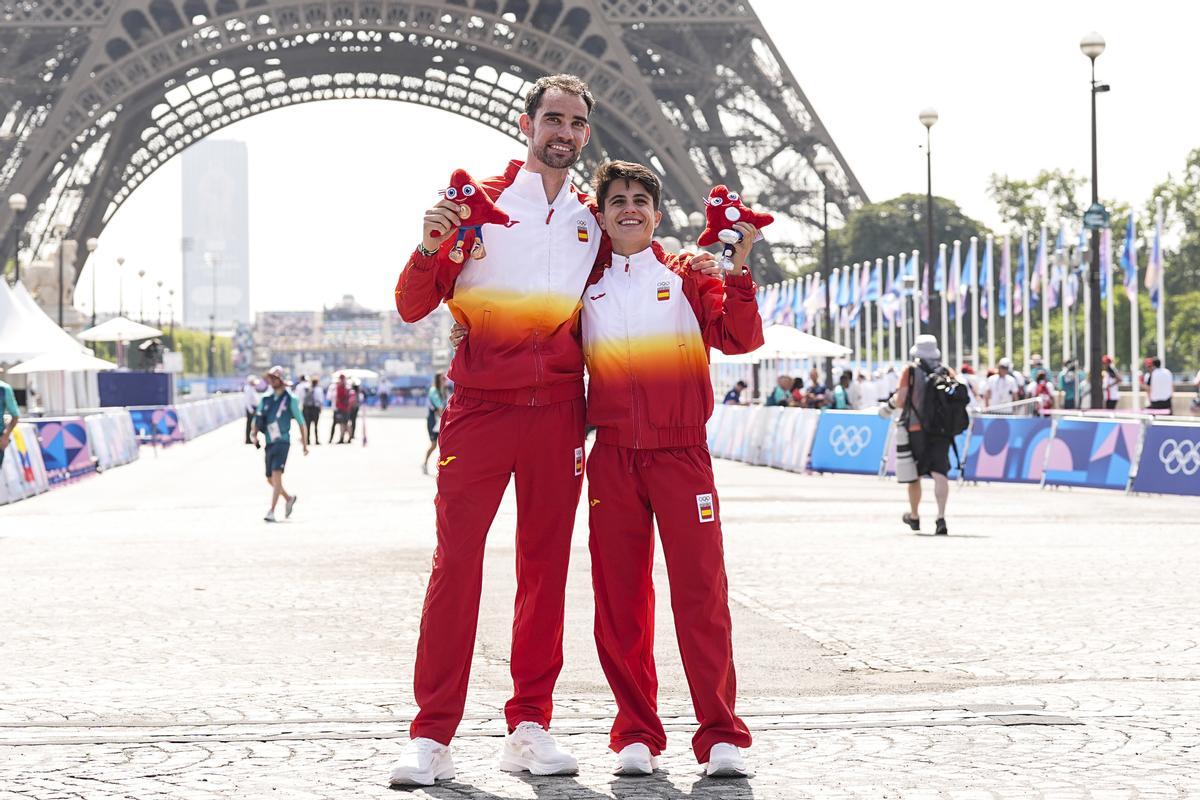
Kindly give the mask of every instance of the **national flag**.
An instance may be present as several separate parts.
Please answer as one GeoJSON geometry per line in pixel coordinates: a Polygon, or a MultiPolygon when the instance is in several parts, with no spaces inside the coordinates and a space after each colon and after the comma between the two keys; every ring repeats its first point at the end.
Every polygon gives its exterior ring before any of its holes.
{"type": "Polygon", "coordinates": [[[1032,273],[1030,279],[1031,306],[1037,306],[1041,299],[1043,281],[1047,273],[1046,229],[1043,225],[1041,232],[1032,273]]]}
{"type": "Polygon", "coordinates": [[[1155,222],[1155,232],[1143,285],[1148,289],[1153,309],[1157,310],[1159,305],[1159,290],[1163,265],[1161,244],[1162,230],[1162,221],[1159,217],[1155,222]]]}
{"type": "Polygon", "coordinates": [[[1075,305],[1078,296],[1079,280],[1078,273],[1069,269],[1064,272],[1063,301],[1065,308],[1070,309],[1075,305]]]}
{"type": "Polygon", "coordinates": [[[830,272],[828,284],[826,285],[827,294],[823,299],[828,310],[831,323],[835,322],[835,310],[837,307],[836,299],[838,290],[838,270],[835,269],[830,272]]]}
{"type": "Polygon", "coordinates": [[[939,248],[939,253],[936,263],[933,281],[933,290],[940,294],[944,292],[946,288],[945,281],[945,246],[939,248]]]}
{"type": "Polygon", "coordinates": [[[881,268],[882,270],[881,260],[877,260],[871,272],[865,295],[868,301],[875,302],[879,300],[881,293],[881,268]]]}
{"type": "Polygon", "coordinates": [[[1001,259],[1001,283],[998,298],[998,315],[1003,318],[1009,315],[1009,295],[1011,290],[1012,276],[1011,254],[1009,240],[1006,236],[1003,240],[1003,249],[1001,259]]]}
{"type": "Polygon", "coordinates": [[[811,281],[811,275],[806,278],[801,278],[796,280],[792,297],[792,320],[791,324],[798,329],[805,329],[807,325],[807,319],[808,315],[805,306],[807,296],[806,287],[806,283],[811,281]]]}
{"type": "Polygon", "coordinates": [[[1047,287],[1047,296],[1046,300],[1048,308],[1052,310],[1059,306],[1063,276],[1063,271],[1060,265],[1055,263],[1050,271],[1050,275],[1047,287]]]}
{"type": "Polygon", "coordinates": [[[1137,281],[1137,249],[1135,237],[1135,229],[1133,215],[1131,214],[1128,221],[1125,240],[1121,257],[1121,263],[1125,271],[1125,282],[1126,292],[1130,302],[1136,302],[1138,290],[1137,281]]]}
{"type": "Polygon", "coordinates": [[[990,311],[987,287],[991,285],[993,279],[992,270],[992,243],[990,239],[985,244],[983,257],[979,279],[979,284],[982,291],[980,293],[980,315],[982,319],[988,319],[990,311]]]}
{"type": "Polygon", "coordinates": [[[1012,305],[1014,316],[1022,314],[1024,310],[1024,288],[1027,275],[1027,266],[1026,254],[1027,248],[1026,233],[1022,231],[1022,239],[1018,251],[1018,264],[1014,279],[1012,305]]]}
{"type": "Polygon", "coordinates": [[[792,293],[794,289],[794,282],[790,280],[784,282],[781,286],[781,296],[776,311],[776,323],[784,325],[790,325],[792,317],[792,293]]]}
{"type": "Polygon", "coordinates": [[[895,274],[891,268],[891,261],[889,256],[888,282],[886,290],[880,298],[880,307],[884,320],[891,325],[899,309],[899,296],[896,289],[895,274]]]}
{"type": "Polygon", "coordinates": [[[930,271],[928,263],[926,263],[923,270],[922,289],[920,308],[920,318],[922,322],[928,323],[930,319],[929,289],[930,281],[930,271]]]}
{"type": "Polygon", "coordinates": [[[1101,232],[1100,273],[1099,277],[1100,281],[1100,293],[1102,299],[1107,300],[1111,279],[1111,271],[1112,267],[1111,258],[1111,229],[1105,228],[1101,232]]]}
{"type": "Polygon", "coordinates": [[[864,261],[861,266],[857,298],[858,303],[862,304],[870,300],[868,295],[871,279],[871,265],[869,261],[864,261]]]}
{"type": "Polygon", "coordinates": [[[977,237],[971,237],[966,258],[962,268],[958,290],[958,299],[957,303],[958,311],[962,312],[970,290],[975,284],[977,277],[976,265],[977,261],[977,237]]]}
{"type": "Polygon", "coordinates": [[[837,306],[840,308],[847,306],[851,301],[851,288],[852,278],[849,266],[844,266],[839,280],[837,298],[837,306]]]}
{"type": "Polygon", "coordinates": [[[957,313],[960,274],[961,268],[961,249],[960,244],[956,240],[947,276],[947,285],[946,292],[949,300],[953,300],[947,306],[949,316],[952,320],[957,313]]]}

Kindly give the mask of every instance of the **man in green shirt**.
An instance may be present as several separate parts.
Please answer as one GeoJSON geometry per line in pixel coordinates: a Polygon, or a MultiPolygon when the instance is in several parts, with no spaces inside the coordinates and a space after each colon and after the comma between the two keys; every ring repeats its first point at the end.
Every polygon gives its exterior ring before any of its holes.
{"type": "Polygon", "coordinates": [[[0,423],[5,423],[0,426],[0,467],[3,466],[6,449],[9,443],[11,435],[19,420],[19,409],[16,403],[12,387],[4,381],[0,381],[0,423]]]}
{"type": "Polygon", "coordinates": [[[260,430],[264,432],[267,440],[265,457],[267,481],[272,488],[271,507],[263,519],[268,522],[275,522],[275,508],[280,497],[285,498],[285,518],[290,518],[297,499],[296,495],[287,493],[282,484],[282,475],[285,468],[290,446],[290,430],[293,420],[301,430],[304,456],[309,455],[308,437],[299,400],[286,389],[283,367],[274,366],[265,375],[270,391],[260,400],[251,434],[255,445],[259,444],[258,435],[260,430]]]}

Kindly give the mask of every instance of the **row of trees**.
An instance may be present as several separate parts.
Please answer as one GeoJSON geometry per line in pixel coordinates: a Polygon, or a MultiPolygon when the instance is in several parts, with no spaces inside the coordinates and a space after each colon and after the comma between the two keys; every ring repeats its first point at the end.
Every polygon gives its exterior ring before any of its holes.
{"type": "MultiPolygon", "coordinates": [[[[1177,372],[1200,369],[1200,147],[1189,154],[1181,173],[1168,175],[1139,207],[1108,200],[1113,238],[1118,251],[1131,213],[1142,242],[1138,250],[1139,282],[1144,278],[1156,211],[1155,197],[1164,198],[1164,253],[1167,326],[1165,348],[1170,366],[1177,372]]],[[[991,231],[999,241],[1003,233],[1022,228],[1030,232],[1032,250],[1036,248],[1036,238],[1043,222],[1055,232],[1064,221],[1076,229],[1088,204],[1088,180],[1072,171],[1045,170],[1028,180],[993,174],[987,188],[1003,223],[1002,231],[991,231]]],[[[844,227],[830,232],[829,243],[832,264],[841,265],[924,248],[926,232],[926,197],[922,194],[908,194],[865,206],[853,212],[844,227]]],[[[1114,256],[1117,299],[1115,324],[1118,362],[1128,367],[1156,349],[1155,317],[1144,288],[1139,285],[1141,354],[1130,354],[1130,316],[1118,256],[1114,256]]],[[[967,215],[951,200],[935,197],[935,242],[947,244],[958,238],[965,244],[971,236],[985,237],[989,228],[967,215]]],[[[1061,312],[1051,314],[1052,352],[1060,352],[1061,312]]],[[[1033,342],[1041,343],[1040,311],[1033,312],[1033,342]]],[[[816,262],[800,270],[800,275],[818,270],[824,255],[818,247],[816,262]]],[[[1016,318],[1014,353],[1021,353],[1020,317],[1016,318]]],[[[999,352],[1003,353],[1003,324],[998,320],[999,352]]]]}

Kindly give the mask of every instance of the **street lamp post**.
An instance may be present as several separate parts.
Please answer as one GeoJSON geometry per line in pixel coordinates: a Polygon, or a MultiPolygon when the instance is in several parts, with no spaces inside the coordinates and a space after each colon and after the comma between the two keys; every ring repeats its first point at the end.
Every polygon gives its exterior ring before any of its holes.
{"type": "MultiPolygon", "coordinates": [[[[827,153],[821,153],[812,164],[822,179],[822,201],[823,215],[822,222],[823,244],[823,261],[821,271],[822,289],[827,295],[831,269],[831,257],[829,243],[829,226],[828,209],[830,201],[830,184],[834,177],[837,169],[837,162],[827,153]]],[[[833,386],[833,358],[828,356],[825,360],[825,379],[827,388],[833,386]]],[[[826,331],[833,331],[833,323],[828,297],[824,304],[824,327],[826,331]]]]}
{"type": "MultiPolygon", "coordinates": [[[[1090,251],[1091,258],[1090,275],[1092,279],[1086,284],[1092,313],[1088,319],[1090,339],[1088,374],[1092,409],[1103,408],[1101,356],[1101,341],[1099,281],[1100,261],[1100,228],[1092,227],[1090,251]]],[[[1110,87],[1106,84],[1098,84],[1095,77],[1095,60],[1105,51],[1105,40],[1095,31],[1084,36],[1080,42],[1080,50],[1091,62],[1091,121],[1092,201],[1093,208],[1099,204],[1098,181],[1097,132],[1096,94],[1108,91],[1110,87]]],[[[1136,361],[1137,353],[1132,353],[1130,361],[1136,361]]]]}
{"type": "Polygon", "coordinates": [[[174,300],[173,300],[175,292],[174,288],[168,289],[169,314],[170,318],[168,334],[171,348],[175,349],[174,334],[174,300]]]}
{"type": "Polygon", "coordinates": [[[211,310],[210,317],[210,337],[208,355],[208,376],[211,390],[212,381],[215,377],[215,324],[217,288],[217,270],[218,256],[213,253],[205,253],[205,260],[209,266],[211,272],[212,284],[211,310]]]}
{"type": "Polygon", "coordinates": [[[163,283],[163,280],[157,280],[156,285],[157,290],[156,297],[156,302],[157,314],[156,327],[161,330],[161,299],[163,283]]]}
{"type": "Polygon", "coordinates": [[[64,272],[64,247],[66,242],[65,238],[68,228],[64,225],[59,224],[55,226],[54,233],[58,240],[58,325],[61,329],[64,325],[64,285],[65,281],[64,272]]]}
{"type": "MultiPolygon", "coordinates": [[[[940,117],[934,108],[926,108],[919,113],[919,121],[926,127],[927,133],[926,153],[927,157],[927,188],[926,235],[926,274],[932,272],[933,267],[931,262],[934,251],[934,207],[932,191],[931,148],[931,129],[940,117]]],[[[931,320],[931,330],[941,323],[936,320],[931,320]]],[[[940,310],[934,305],[934,312],[940,316],[940,310]]],[[[945,347],[944,341],[941,346],[945,347]]]]}
{"type": "MultiPolygon", "coordinates": [[[[92,308],[91,323],[91,327],[95,327],[97,323],[96,298],[96,279],[98,271],[98,264],[93,262],[91,266],[91,287],[92,293],[91,302],[92,308]]],[[[86,247],[90,261],[99,244],[99,240],[95,236],[86,240],[86,247]]]]}
{"type": "Polygon", "coordinates": [[[138,271],[139,285],[138,283],[139,293],[139,322],[144,324],[145,320],[144,313],[144,277],[146,273],[144,269],[138,271]]]}
{"type": "Polygon", "coordinates": [[[124,316],[123,301],[123,266],[126,260],[124,257],[118,257],[116,261],[118,269],[119,283],[118,316],[124,316]]]}
{"type": "Polygon", "coordinates": [[[13,231],[13,257],[15,276],[14,285],[20,282],[20,266],[19,255],[23,213],[27,207],[27,199],[25,195],[20,193],[13,193],[8,199],[8,203],[13,215],[12,227],[13,231]]]}

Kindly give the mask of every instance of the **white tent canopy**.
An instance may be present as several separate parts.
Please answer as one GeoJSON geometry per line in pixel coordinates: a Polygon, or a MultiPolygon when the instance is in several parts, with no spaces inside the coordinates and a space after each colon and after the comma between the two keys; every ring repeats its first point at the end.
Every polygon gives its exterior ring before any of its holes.
{"type": "Polygon", "coordinates": [[[81,340],[88,341],[115,342],[131,342],[163,335],[161,330],[131,320],[121,315],[108,320],[101,324],[83,331],[78,336],[81,340]]]}
{"type": "Polygon", "coordinates": [[[772,325],[764,328],[764,345],[750,353],[738,355],[727,355],[716,350],[712,351],[711,364],[751,364],[770,359],[841,358],[850,354],[850,348],[835,343],[807,333],[787,325],[772,325]]]}
{"type": "Polygon", "coordinates": [[[0,362],[21,362],[45,353],[59,351],[84,352],[83,346],[55,323],[41,310],[22,284],[12,288],[4,281],[0,279],[0,362]]]}
{"type": "Polygon", "coordinates": [[[26,374],[42,372],[75,372],[116,370],[117,365],[94,356],[88,352],[79,352],[60,351],[43,354],[7,370],[8,374],[26,374]]]}

